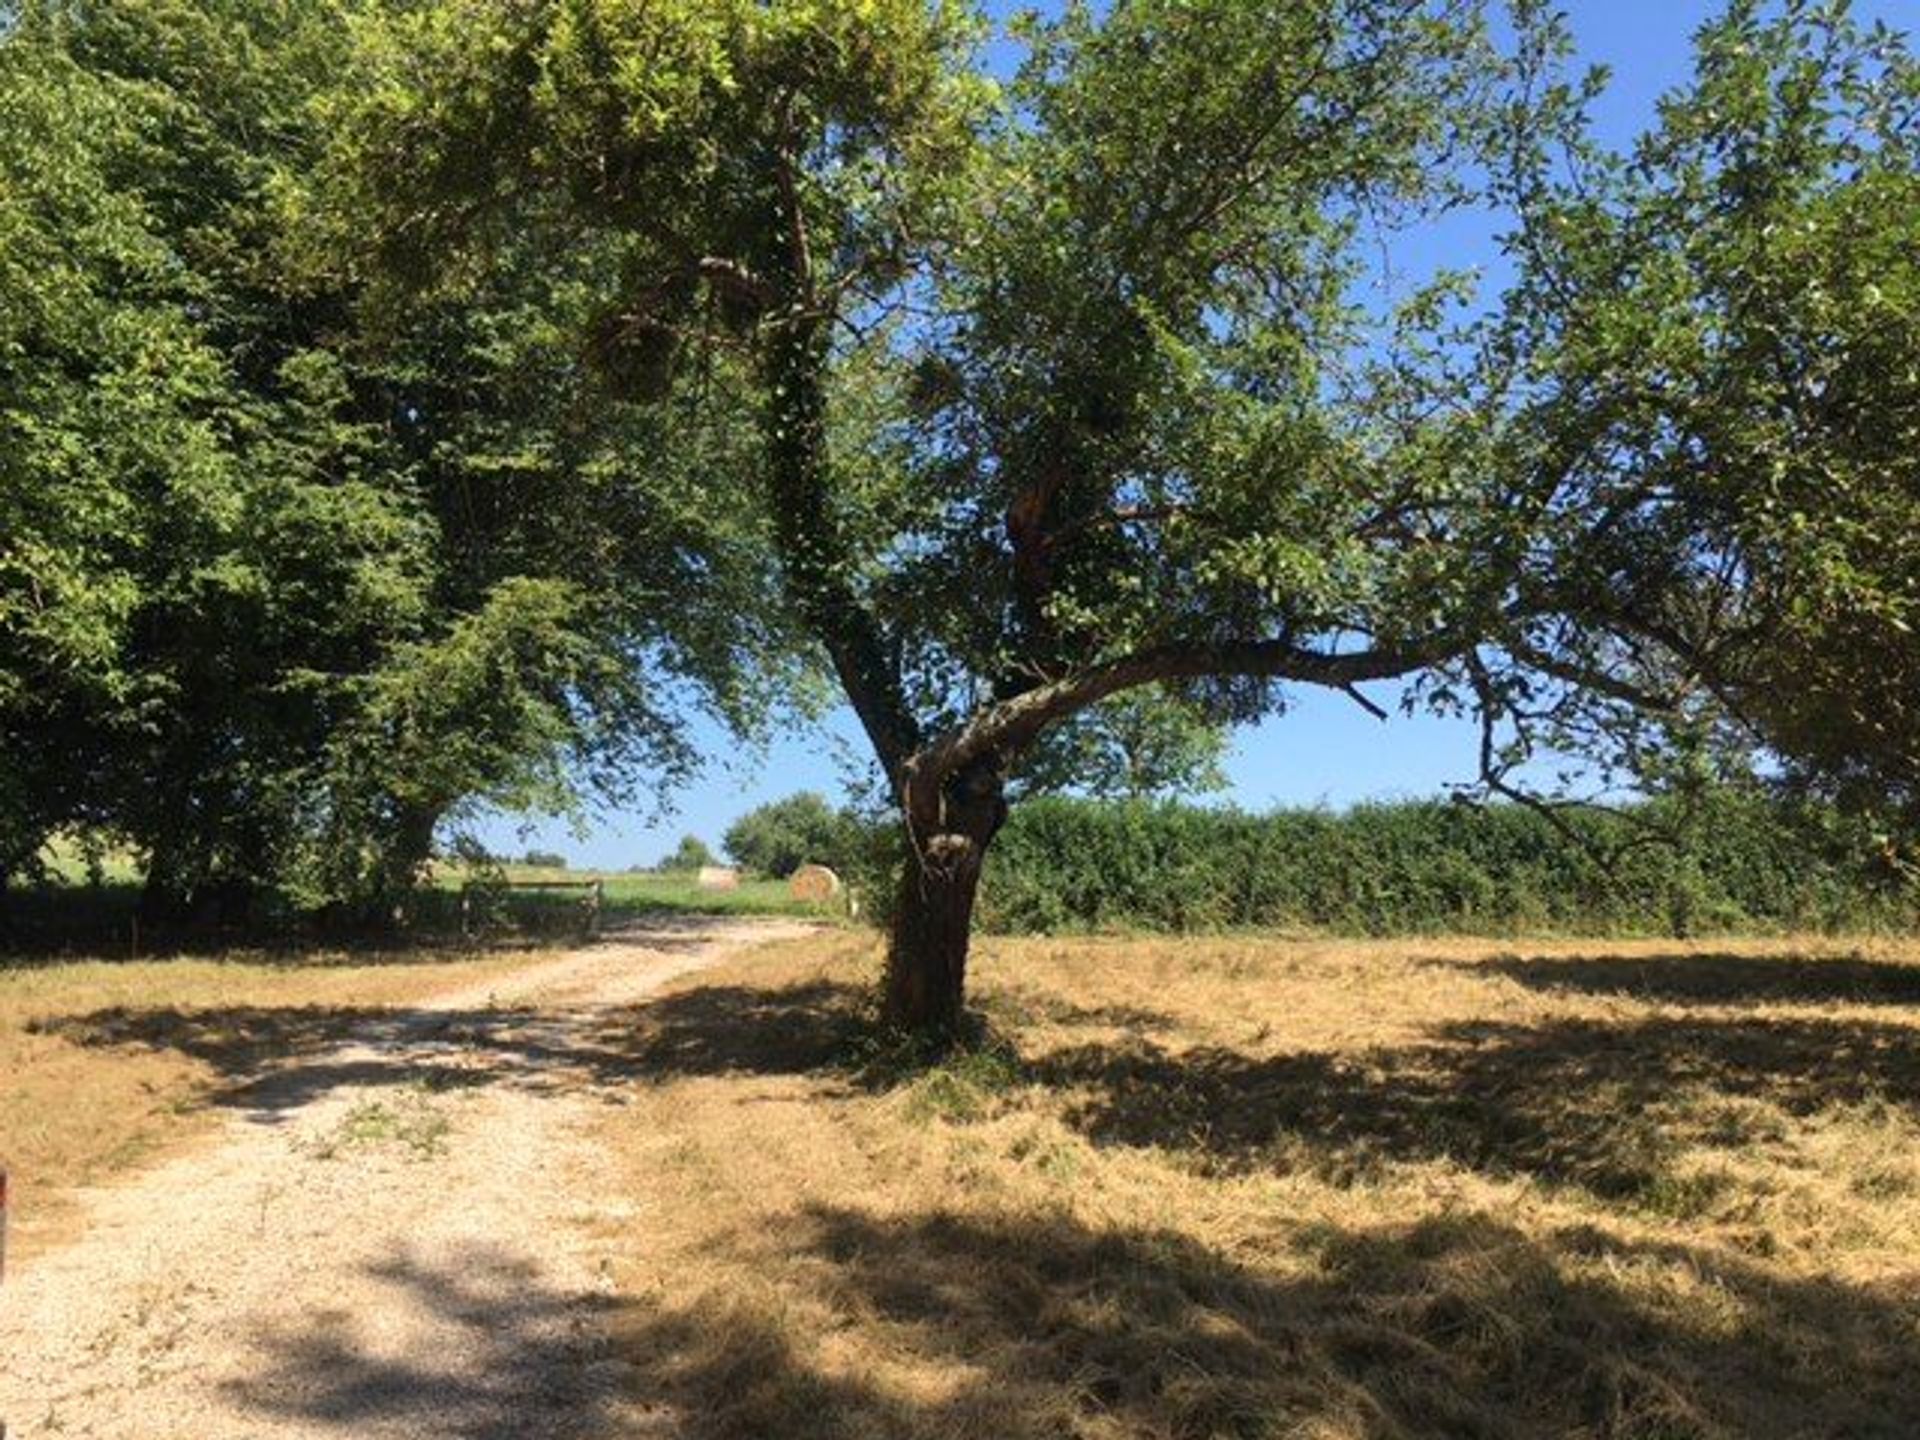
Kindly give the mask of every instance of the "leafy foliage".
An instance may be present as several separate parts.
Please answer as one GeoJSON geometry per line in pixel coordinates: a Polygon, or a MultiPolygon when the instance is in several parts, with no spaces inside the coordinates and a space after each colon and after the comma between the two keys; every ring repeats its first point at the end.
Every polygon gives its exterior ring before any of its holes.
{"type": "Polygon", "coordinates": [[[956,1028],[974,891],[1011,799],[1047,789],[1149,795],[1211,784],[1225,725],[1284,711],[1290,687],[1400,683],[1404,700],[1480,720],[1482,793],[1539,802],[1519,781],[1549,749],[1676,800],[1757,768],[1815,796],[1911,813],[1920,800],[1920,511],[1919,70],[1901,39],[1811,0],[1735,0],[1699,35],[1696,74],[1627,153],[1595,140],[1563,24],[1531,0],[1493,26],[1484,0],[1123,0],[1015,22],[1025,62],[1003,88],[980,60],[987,24],[966,0],[375,0],[292,6],[273,0],[36,0],[7,10],[0,83],[0,741],[0,878],[23,870],[55,828],[89,824],[144,851],[153,898],[172,909],[291,901],[376,914],[415,876],[439,826],[479,805],[573,812],[691,770],[679,722],[690,704],[748,730],[824,661],[870,738],[906,837],[888,1003],[895,1020],[956,1028]],[[1511,281],[1496,295],[1444,273],[1379,302],[1375,253],[1398,231],[1464,208],[1498,217],[1511,281]]]}
{"type": "Polygon", "coordinates": [[[1627,816],[1583,813],[1570,836],[1526,806],[1429,803],[1360,806],[1349,811],[1279,810],[1264,814],[1176,805],[1094,803],[1063,798],[1039,798],[1016,809],[994,849],[982,889],[981,923],[991,929],[1024,933],[1116,929],[1178,932],[1232,928],[1293,929],[1364,935],[1455,933],[1703,934],[1746,931],[1905,928],[1920,920],[1920,892],[1887,867],[1868,828],[1825,810],[1783,807],[1760,796],[1718,792],[1683,818],[1666,802],[1627,816]],[[1677,829],[1671,842],[1644,843],[1649,822],[1677,829]],[[1610,868],[1596,864],[1595,851],[1618,851],[1610,868]]]}
{"type": "Polygon", "coordinates": [[[145,143],[138,109],[53,45],[22,35],[0,46],[0,324],[0,744],[9,759],[0,770],[0,881],[29,867],[54,827],[103,807],[98,754],[75,742],[82,735],[108,733],[130,740],[155,689],[129,666],[126,653],[144,602],[163,580],[148,537],[167,532],[190,555],[223,527],[220,489],[230,479],[214,412],[221,379],[219,361],[181,314],[179,282],[141,207],[123,188],[122,166],[145,143]]]}
{"type": "Polygon", "coordinates": [[[664,871],[679,872],[692,872],[716,863],[716,858],[705,842],[690,834],[682,837],[675,849],[662,859],[658,868],[664,871]]]}
{"type": "Polygon", "coordinates": [[[1076,792],[1093,796],[1137,799],[1214,791],[1227,787],[1223,765],[1229,744],[1226,729],[1193,705],[1156,689],[1125,692],[1058,725],[1041,737],[1012,777],[1017,794],[1076,792]]]}
{"type": "Polygon", "coordinates": [[[1913,447],[1900,443],[1914,358],[1908,308],[1916,69],[1898,40],[1851,25],[1842,7],[1737,2],[1702,35],[1698,74],[1631,157],[1593,141],[1561,22],[1532,2],[1493,28],[1479,0],[1133,0],[1017,22],[1026,61],[1006,95],[982,78],[975,21],[960,3],[478,3],[417,5],[369,26],[333,160],[384,272],[446,286],[524,236],[609,257],[583,278],[577,330],[612,393],[640,405],[703,395],[758,422],[752,491],[779,559],[787,611],[826,655],[883,768],[909,838],[887,999],[896,1021],[957,1031],[974,888],[1025,766],[1043,788],[1074,758],[1098,775],[1115,697],[1151,692],[1203,729],[1280,710],[1289,686],[1407,682],[1416,702],[1480,717],[1484,791],[1518,796],[1517,773],[1542,748],[1575,749],[1625,778],[1684,789],[1748,765],[1756,733],[1830,791],[1900,780],[1912,664],[1865,676],[1868,650],[1907,660],[1913,447]],[[1514,283],[1495,297],[1441,274],[1387,308],[1365,299],[1372,254],[1395,230],[1468,205],[1506,220],[1514,283]],[[1807,684],[1804,702],[1781,699],[1782,660],[1807,684]]]}
{"type": "Polygon", "coordinates": [[[600,403],[573,329],[577,273],[606,257],[502,248],[440,304],[391,311],[330,242],[330,210],[314,188],[331,106],[369,7],[216,0],[96,6],[45,0],[0,39],[0,92],[11,121],[0,145],[0,227],[8,239],[0,307],[7,443],[0,453],[0,719],[12,754],[44,757],[0,781],[0,879],[21,869],[55,827],[102,827],[145,853],[150,902],[160,910],[250,912],[264,898],[382,916],[428,855],[437,824],[482,804],[550,812],[634,797],[639,778],[668,785],[695,765],[678,723],[690,703],[745,729],[767,713],[760,685],[784,651],[766,618],[763,552],[724,491],[698,478],[727,471],[728,425],[600,403]]]}
{"type": "Polygon", "coordinates": [[[1553,463],[1557,482],[1544,532],[1562,584],[1581,587],[1583,616],[1542,642],[1615,658],[1626,672],[1665,668],[1687,674],[1784,761],[1795,781],[1860,805],[1909,810],[1919,798],[1920,492],[1914,472],[1920,413],[1920,66],[1887,26],[1860,27],[1841,5],[1740,3],[1701,32],[1693,85],[1665,100],[1658,125],[1627,155],[1606,154],[1587,139],[1576,109],[1559,117],[1560,153],[1521,147],[1509,183],[1525,203],[1515,244],[1524,278],[1508,297],[1500,342],[1527,356],[1518,378],[1533,395],[1516,415],[1512,440],[1530,465],[1553,463]],[[1575,546],[1561,543],[1571,517],[1595,507],[1611,520],[1575,546]]]}

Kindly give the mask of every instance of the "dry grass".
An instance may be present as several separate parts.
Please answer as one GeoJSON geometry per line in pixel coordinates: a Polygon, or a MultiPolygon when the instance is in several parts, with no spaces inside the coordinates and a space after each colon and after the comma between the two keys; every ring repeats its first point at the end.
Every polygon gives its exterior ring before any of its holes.
{"type": "Polygon", "coordinates": [[[696,979],[614,1029],[643,1084],[607,1126],[626,1167],[635,1213],[621,1232],[624,1344],[639,1396],[679,1416],[693,1440],[1228,1437],[1905,1437],[1920,1429],[1920,945],[1487,945],[1460,942],[984,941],[975,967],[992,1040],[933,1071],[892,1066],[863,1021],[873,942],[842,934],[762,953],[696,979]]]}
{"type": "Polygon", "coordinates": [[[526,964],[528,956],[318,954],[291,958],[238,953],[220,958],[0,964],[0,1164],[11,1170],[16,1241],[27,1252],[53,1242],[71,1219],[71,1193],[206,1129],[221,1102],[267,1065],[326,1047],[377,1010],[526,964]]]}

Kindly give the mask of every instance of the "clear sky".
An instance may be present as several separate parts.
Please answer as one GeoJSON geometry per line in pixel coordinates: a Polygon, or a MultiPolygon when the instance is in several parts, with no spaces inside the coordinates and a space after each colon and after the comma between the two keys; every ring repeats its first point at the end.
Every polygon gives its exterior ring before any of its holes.
{"type": "MultiPolygon", "coordinates": [[[[1302,689],[1289,713],[1237,733],[1228,768],[1230,788],[1221,798],[1254,810],[1280,804],[1343,806],[1361,800],[1429,796],[1474,777],[1478,730],[1464,722],[1418,716],[1376,721],[1346,697],[1302,689]]],[[[488,821],[479,832],[495,851],[513,854],[532,845],[566,854],[575,864],[614,868],[652,862],[689,832],[715,845],[731,820],[756,804],[805,788],[838,795],[847,776],[866,760],[851,714],[839,713],[816,730],[782,737],[762,753],[742,753],[734,741],[708,726],[696,726],[693,738],[710,760],[706,775],[671,798],[675,812],[661,819],[625,814],[602,815],[583,837],[551,822],[529,828],[508,816],[488,821]]],[[[1565,5],[1583,60],[1609,66],[1612,80],[1594,115],[1604,140],[1623,144],[1649,122],[1659,95],[1687,77],[1690,34],[1721,7],[1720,0],[1568,0],[1565,5]]],[[[1416,274],[1438,265],[1474,264],[1485,258],[1484,233],[1472,225],[1441,228],[1403,241],[1395,265],[1416,274]]],[[[1855,0],[1854,11],[1864,21],[1880,17],[1909,32],[1920,24],[1920,0],[1855,0]]],[[[1025,5],[995,3],[995,13],[1006,14],[1025,5]]],[[[1376,697],[1391,709],[1394,692],[1382,689],[1376,697]]]]}

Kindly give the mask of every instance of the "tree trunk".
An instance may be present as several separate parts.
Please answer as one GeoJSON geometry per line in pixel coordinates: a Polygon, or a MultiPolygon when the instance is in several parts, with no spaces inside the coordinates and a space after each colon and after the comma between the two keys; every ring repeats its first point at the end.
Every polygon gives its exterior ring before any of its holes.
{"type": "Polygon", "coordinates": [[[153,842],[148,851],[146,869],[138,905],[138,916],[147,925],[177,924],[186,919],[191,907],[191,899],[183,873],[184,861],[177,842],[161,839],[153,842]]]}
{"type": "Polygon", "coordinates": [[[908,795],[910,846],[891,935],[885,987],[884,1018],[889,1025],[918,1034],[938,1044],[949,1043],[960,1035],[964,1019],[965,979],[973,910],[987,850],[1006,815],[1000,776],[989,763],[972,766],[937,787],[933,797],[908,795]]]}
{"type": "Polygon", "coordinates": [[[979,881],[981,856],[973,842],[961,836],[939,836],[928,849],[950,841],[944,861],[937,863],[930,855],[924,864],[908,858],[892,928],[885,989],[885,1018],[889,1025],[937,1039],[951,1039],[960,1032],[964,1008],[964,986],[973,907],[979,881]]]}
{"type": "Polygon", "coordinates": [[[351,888],[328,906],[322,918],[327,926],[362,938],[392,939],[406,926],[406,899],[418,886],[433,855],[433,836],[443,812],[436,804],[395,802],[387,822],[376,835],[377,851],[365,872],[353,878],[351,888]]]}
{"type": "Polygon", "coordinates": [[[384,858],[376,902],[385,923],[398,926],[401,907],[406,897],[418,886],[433,855],[434,834],[443,811],[439,805],[417,803],[397,807],[393,832],[384,858]]]}

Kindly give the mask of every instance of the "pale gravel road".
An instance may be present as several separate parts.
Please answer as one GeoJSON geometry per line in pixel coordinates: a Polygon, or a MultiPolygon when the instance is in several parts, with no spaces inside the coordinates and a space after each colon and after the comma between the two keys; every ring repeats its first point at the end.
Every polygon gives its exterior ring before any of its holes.
{"type": "Polygon", "coordinates": [[[583,1440],[604,1432],[622,1410],[622,1364],[605,1342],[609,1257],[588,1232],[645,1222],[627,1209],[588,1134],[600,1110],[633,1081],[594,1036],[610,1009],[643,1000],[663,983],[752,944],[805,932],[804,925],[715,920],[633,928],[551,961],[387,1015],[353,1032],[351,1043],[277,1068],[249,1089],[217,1140],[88,1197],[83,1238],[10,1273],[0,1294],[0,1412],[11,1440],[82,1436],[129,1440],[583,1440]]]}

